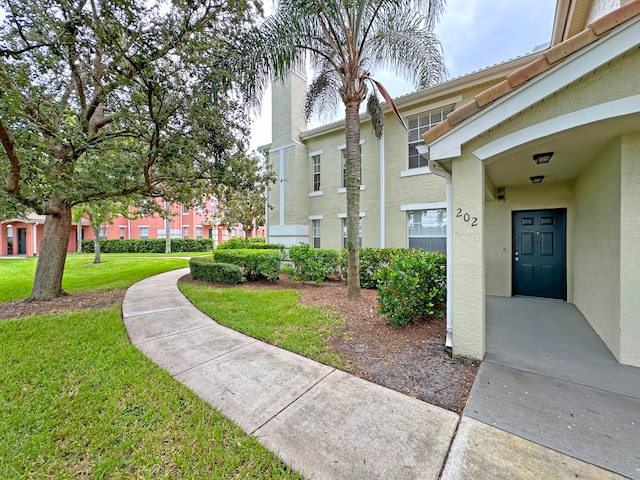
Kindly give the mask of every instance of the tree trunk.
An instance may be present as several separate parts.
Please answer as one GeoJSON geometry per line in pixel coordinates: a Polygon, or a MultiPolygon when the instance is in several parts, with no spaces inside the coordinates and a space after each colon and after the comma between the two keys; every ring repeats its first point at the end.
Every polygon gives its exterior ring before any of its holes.
{"type": "Polygon", "coordinates": [[[45,223],[32,291],[28,301],[44,301],[56,298],[65,294],[62,288],[62,281],[70,234],[72,221],[71,206],[57,199],[51,199],[50,204],[55,205],[61,212],[56,215],[47,215],[45,223]]]}
{"type": "Polygon", "coordinates": [[[165,219],[165,253],[169,254],[170,252],[171,254],[171,246],[170,223],[170,219],[169,214],[170,206],[169,202],[165,201],[165,208],[167,211],[165,219]]]}
{"type": "Polygon", "coordinates": [[[82,231],[81,218],[80,218],[77,223],[76,228],[76,244],[77,242],[76,249],[76,253],[82,253],[82,231]]]}
{"type": "Polygon", "coordinates": [[[101,263],[101,259],[100,252],[101,248],[100,243],[100,226],[91,225],[94,236],[94,264],[98,264],[101,263]]]}
{"type": "Polygon", "coordinates": [[[347,211],[347,257],[348,261],[347,282],[347,298],[359,298],[361,294],[359,271],[359,228],[361,169],[360,134],[359,102],[352,101],[346,104],[345,130],[346,142],[346,189],[347,211]]]}

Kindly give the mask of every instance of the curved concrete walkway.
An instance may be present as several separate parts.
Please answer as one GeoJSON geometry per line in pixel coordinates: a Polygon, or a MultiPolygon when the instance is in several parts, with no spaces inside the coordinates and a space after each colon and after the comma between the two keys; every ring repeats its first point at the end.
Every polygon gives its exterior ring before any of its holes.
{"type": "Polygon", "coordinates": [[[145,354],[206,401],[238,424],[295,469],[312,479],[423,479],[512,478],[621,478],[611,473],[466,417],[461,418],[455,414],[243,335],[218,324],[195,308],[177,289],[177,280],[188,272],[187,268],[148,278],[129,287],[123,303],[123,317],[131,341],[145,354]]]}

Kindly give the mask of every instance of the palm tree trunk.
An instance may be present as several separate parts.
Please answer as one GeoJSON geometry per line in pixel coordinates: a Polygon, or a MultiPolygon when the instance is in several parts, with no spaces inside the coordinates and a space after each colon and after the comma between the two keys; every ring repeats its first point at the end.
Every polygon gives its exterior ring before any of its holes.
{"type": "Polygon", "coordinates": [[[361,167],[359,102],[353,101],[346,104],[345,130],[346,142],[346,187],[347,209],[347,257],[348,261],[347,280],[347,298],[359,298],[361,294],[359,271],[359,228],[361,167]]]}
{"type": "Polygon", "coordinates": [[[71,229],[72,219],[71,206],[63,201],[52,198],[49,203],[56,206],[60,213],[55,215],[47,215],[45,223],[32,291],[28,299],[30,301],[50,300],[65,295],[61,285],[71,229]]]}

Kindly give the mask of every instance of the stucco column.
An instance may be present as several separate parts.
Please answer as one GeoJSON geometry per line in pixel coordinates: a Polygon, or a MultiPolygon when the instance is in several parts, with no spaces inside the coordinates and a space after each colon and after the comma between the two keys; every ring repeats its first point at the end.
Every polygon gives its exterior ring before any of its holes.
{"type": "Polygon", "coordinates": [[[623,136],[621,144],[621,194],[620,217],[620,359],[621,363],[640,367],[640,300],[640,239],[640,223],[637,216],[640,211],[640,133],[623,136]]]}
{"type": "Polygon", "coordinates": [[[453,262],[453,354],[481,360],[485,350],[485,298],[484,275],[484,242],[483,238],[484,222],[484,164],[470,153],[464,153],[461,157],[454,159],[452,165],[453,191],[453,218],[449,219],[453,226],[453,244],[452,248],[453,262]]]}

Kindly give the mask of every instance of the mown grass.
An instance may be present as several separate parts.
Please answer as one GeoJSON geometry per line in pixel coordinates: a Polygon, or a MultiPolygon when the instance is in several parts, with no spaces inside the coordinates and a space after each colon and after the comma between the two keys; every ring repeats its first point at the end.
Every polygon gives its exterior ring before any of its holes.
{"type": "MultiPolygon", "coordinates": [[[[175,258],[164,256],[157,256],[146,258],[141,258],[116,254],[105,254],[101,256],[102,264],[93,264],[93,254],[69,254],[66,261],[62,287],[68,293],[97,290],[109,290],[125,288],[146,277],[167,271],[188,266],[188,260],[181,258],[175,258]]],[[[30,294],[36,268],[37,258],[0,259],[0,302],[26,298],[30,294]]]]}
{"type": "Polygon", "coordinates": [[[109,309],[0,321],[0,478],[208,478],[285,479],[302,477],[283,466],[276,456],[265,450],[258,442],[193,394],[145,357],[129,342],[121,319],[119,305],[109,309]]]}
{"type": "Polygon", "coordinates": [[[343,325],[342,319],[317,307],[307,307],[299,304],[297,291],[291,289],[271,290],[236,288],[220,288],[190,284],[181,284],[179,288],[195,306],[221,324],[248,335],[336,368],[347,369],[349,364],[344,357],[333,352],[328,340],[334,330],[343,325]]]}

